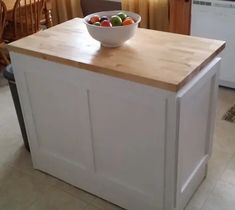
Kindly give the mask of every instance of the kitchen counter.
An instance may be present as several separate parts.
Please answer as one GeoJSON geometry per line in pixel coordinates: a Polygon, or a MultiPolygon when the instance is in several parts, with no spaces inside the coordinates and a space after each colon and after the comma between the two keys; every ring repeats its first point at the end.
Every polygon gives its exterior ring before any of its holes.
{"type": "Polygon", "coordinates": [[[225,48],[225,42],[173,34],[163,32],[139,29],[135,37],[122,47],[115,49],[109,49],[101,47],[99,43],[92,39],[89,35],[81,19],[74,19],[63,24],[56,26],[49,30],[44,31],[9,45],[9,49],[17,52],[60,63],[121,78],[176,92],[188,82],[206,65],[217,55],[225,48]]]}
{"type": "Polygon", "coordinates": [[[207,172],[207,166],[212,150],[218,83],[218,74],[220,67],[220,60],[219,53],[225,48],[225,42],[148,30],[139,28],[134,38],[121,47],[113,49],[104,48],[89,36],[81,19],[74,19],[67,22],[12,43],[8,46],[10,53],[20,100],[25,121],[34,168],[46,172],[71,184],[116,204],[128,210],[183,210],[195,191],[206,176],[207,172]]]}

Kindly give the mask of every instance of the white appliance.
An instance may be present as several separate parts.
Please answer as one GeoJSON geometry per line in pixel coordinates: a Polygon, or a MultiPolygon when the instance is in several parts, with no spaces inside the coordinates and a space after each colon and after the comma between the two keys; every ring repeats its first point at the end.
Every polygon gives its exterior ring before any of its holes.
{"type": "Polygon", "coordinates": [[[197,36],[216,39],[223,40],[227,42],[226,48],[223,54],[223,60],[221,65],[220,81],[220,85],[232,88],[235,88],[235,0],[203,0],[199,1],[197,0],[192,0],[192,12],[191,33],[193,36],[197,36]]]}

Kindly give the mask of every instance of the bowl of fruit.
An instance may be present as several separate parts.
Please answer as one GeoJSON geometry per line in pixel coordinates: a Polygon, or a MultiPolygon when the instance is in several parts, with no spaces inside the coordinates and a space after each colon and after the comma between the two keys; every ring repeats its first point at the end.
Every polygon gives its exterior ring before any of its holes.
{"type": "Polygon", "coordinates": [[[101,42],[102,46],[107,47],[118,47],[122,45],[128,40],[132,37],[133,37],[139,24],[141,20],[141,16],[135,13],[126,11],[103,11],[105,12],[100,12],[89,15],[84,18],[84,23],[86,24],[89,34],[96,40],[100,42],[101,42]]]}

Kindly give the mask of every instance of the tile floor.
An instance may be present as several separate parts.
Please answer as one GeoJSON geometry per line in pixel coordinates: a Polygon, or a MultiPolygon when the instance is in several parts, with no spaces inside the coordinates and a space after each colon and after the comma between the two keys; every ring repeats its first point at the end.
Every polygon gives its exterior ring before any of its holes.
{"type": "MultiPolygon", "coordinates": [[[[94,196],[67,184],[55,178],[33,169],[29,153],[23,147],[22,139],[8,86],[0,87],[0,210],[118,210],[122,209],[94,196]]],[[[222,116],[235,102],[235,91],[221,88],[219,92],[218,109],[214,144],[212,157],[209,163],[208,177],[203,183],[194,195],[185,210],[235,210],[235,124],[220,120],[222,116]]]]}

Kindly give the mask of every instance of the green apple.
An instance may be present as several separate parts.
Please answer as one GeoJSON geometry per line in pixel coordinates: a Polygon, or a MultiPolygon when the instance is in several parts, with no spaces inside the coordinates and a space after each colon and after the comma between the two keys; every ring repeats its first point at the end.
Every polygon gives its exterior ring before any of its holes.
{"type": "Polygon", "coordinates": [[[101,23],[100,22],[96,22],[92,25],[101,26],[101,23]]]}
{"type": "Polygon", "coordinates": [[[123,13],[125,12],[121,12],[116,15],[119,16],[122,20],[123,21],[127,18],[127,14],[123,13]]]}
{"type": "Polygon", "coordinates": [[[115,15],[111,17],[111,22],[113,26],[121,26],[122,24],[122,20],[119,16],[115,15]]]}

